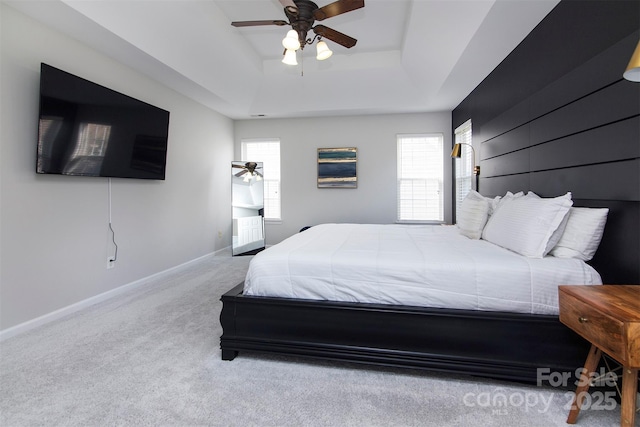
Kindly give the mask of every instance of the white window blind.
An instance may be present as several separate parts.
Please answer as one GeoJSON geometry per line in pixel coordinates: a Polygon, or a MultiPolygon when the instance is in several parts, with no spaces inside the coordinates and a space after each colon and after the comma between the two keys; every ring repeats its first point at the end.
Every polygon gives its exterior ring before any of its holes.
{"type": "Polygon", "coordinates": [[[243,161],[263,162],[264,178],[264,212],[265,219],[277,220],[281,219],[280,169],[280,139],[272,138],[264,139],[247,139],[241,141],[241,155],[243,161]]]}
{"type": "Polygon", "coordinates": [[[418,135],[397,135],[397,218],[399,222],[408,221],[444,221],[443,180],[443,134],[420,134],[418,135]]]}
{"type": "Polygon", "coordinates": [[[462,202],[472,188],[472,183],[473,153],[471,148],[472,142],[472,129],[471,120],[470,119],[454,130],[455,143],[470,144],[468,145],[461,145],[461,157],[455,160],[454,176],[455,188],[455,208],[456,216],[460,209],[462,202]]]}

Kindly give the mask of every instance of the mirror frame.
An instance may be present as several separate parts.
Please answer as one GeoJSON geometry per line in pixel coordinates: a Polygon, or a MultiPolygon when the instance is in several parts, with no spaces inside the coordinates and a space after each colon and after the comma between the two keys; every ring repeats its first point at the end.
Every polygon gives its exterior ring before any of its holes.
{"type": "Polygon", "coordinates": [[[263,162],[232,161],[231,170],[232,178],[231,182],[232,208],[232,256],[253,255],[265,249],[264,193],[263,168],[263,162]]]}

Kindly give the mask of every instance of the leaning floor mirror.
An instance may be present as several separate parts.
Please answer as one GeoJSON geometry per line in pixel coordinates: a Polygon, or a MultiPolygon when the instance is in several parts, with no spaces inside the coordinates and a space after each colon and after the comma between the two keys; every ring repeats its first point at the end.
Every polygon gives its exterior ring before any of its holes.
{"type": "Polygon", "coordinates": [[[232,173],[232,216],[233,220],[232,255],[251,255],[265,249],[264,216],[264,193],[263,166],[262,162],[255,162],[233,161],[231,169],[232,173]]]}

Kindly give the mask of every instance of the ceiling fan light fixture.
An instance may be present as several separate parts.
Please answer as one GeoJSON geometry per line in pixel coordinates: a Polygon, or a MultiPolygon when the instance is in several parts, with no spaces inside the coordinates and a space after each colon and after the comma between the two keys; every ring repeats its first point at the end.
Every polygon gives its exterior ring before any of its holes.
{"type": "Polygon", "coordinates": [[[291,50],[295,51],[299,49],[300,47],[300,42],[298,37],[298,33],[294,30],[293,29],[288,31],[286,37],[282,40],[282,44],[287,50],[291,50]]]}
{"type": "Polygon", "coordinates": [[[316,44],[317,54],[316,59],[319,60],[324,60],[332,56],[333,53],[325,42],[321,40],[322,41],[318,41],[317,46],[316,44]]]}
{"type": "Polygon", "coordinates": [[[295,50],[287,49],[283,58],[282,62],[287,65],[297,65],[296,51],[295,50]]]}

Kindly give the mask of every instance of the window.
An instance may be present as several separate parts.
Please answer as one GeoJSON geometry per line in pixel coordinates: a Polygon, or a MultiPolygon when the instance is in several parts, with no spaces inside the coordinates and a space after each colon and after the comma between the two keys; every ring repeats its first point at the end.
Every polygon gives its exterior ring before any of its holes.
{"type": "Polygon", "coordinates": [[[472,132],[471,119],[456,128],[454,132],[455,136],[455,143],[467,144],[469,145],[461,145],[461,157],[455,160],[454,176],[455,190],[455,208],[456,216],[464,199],[472,188],[472,175],[473,153],[470,145],[472,144],[472,132]]]}
{"type": "Polygon", "coordinates": [[[82,174],[99,175],[100,173],[109,142],[111,125],[107,125],[91,123],[81,123],[77,142],[69,162],[64,169],[64,173],[72,175],[77,174],[82,174]]]}
{"type": "Polygon", "coordinates": [[[397,194],[398,222],[444,221],[443,182],[443,134],[419,134],[417,135],[397,135],[398,160],[397,173],[397,194]]]}
{"type": "Polygon", "coordinates": [[[263,162],[264,178],[264,215],[266,220],[281,220],[280,175],[280,143],[279,139],[271,138],[269,139],[247,139],[241,141],[241,156],[243,161],[263,162]]]}

